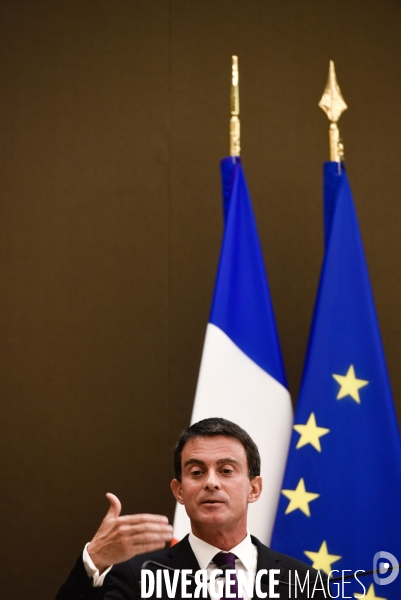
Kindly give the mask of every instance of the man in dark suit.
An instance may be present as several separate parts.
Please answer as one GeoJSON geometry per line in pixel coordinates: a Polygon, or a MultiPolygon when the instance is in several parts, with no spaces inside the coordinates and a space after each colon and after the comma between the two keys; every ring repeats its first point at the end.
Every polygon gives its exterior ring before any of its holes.
{"type": "MultiPolygon", "coordinates": [[[[262,490],[259,451],[250,436],[237,425],[224,419],[214,418],[201,421],[193,425],[182,433],[177,443],[174,455],[175,477],[170,485],[177,502],[184,505],[191,522],[191,534],[171,548],[159,550],[173,535],[166,517],[158,515],[138,515],[120,516],[121,504],[113,494],[108,494],[110,508],[99,529],[80,557],[69,577],[58,593],[57,600],[130,600],[139,599],[143,593],[140,584],[142,566],[152,570],[163,569],[162,577],[168,577],[161,586],[161,597],[166,600],[169,596],[165,584],[171,586],[174,579],[174,570],[191,570],[186,591],[192,598],[197,584],[194,575],[201,569],[209,580],[220,566],[228,564],[240,574],[248,575],[259,584],[255,588],[255,596],[277,598],[312,598],[319,599],[328,597],[327,587],[322,592],[323,583],[317,572],[300,561],[272,551],[247,532],[247,505],[258,500],[262,490]],[[298,579],[297,594],[288,582],[294,583],[296,575],[298,579]]],[[[208,595],[213,600],[226,597],[226,588],[208,586],[208,595]]],[[[181,585],[182,579],[179,573],[173,598],[183,597],[181,585]]],[[[235,576],[230,590],[238,598],[238,582],[235,576]]],[[[250,600],[252,593],[244,589],[244,600],[250,600]]],[[[156,588],[150,597],[156,598],[156,588]]]]}

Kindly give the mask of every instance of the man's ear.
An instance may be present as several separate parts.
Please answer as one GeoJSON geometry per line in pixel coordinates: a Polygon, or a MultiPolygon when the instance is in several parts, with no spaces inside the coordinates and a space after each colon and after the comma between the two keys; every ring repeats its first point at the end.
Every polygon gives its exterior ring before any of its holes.
{"type": "Polygon", "coordinates": [[[262,477],[257,475],[254,479],[250,480],[250,491],[248,497],[248,503],[252,503],[258,500],[262,492],[262,477]]]}
{"type": "Polygon", "coordinates": [[[173,479],[170,484],[171,489],[178,503],[183,504],[184,504],[184,501],[182,493],[182,486],[181,482],[176,479],[173,479]]]}

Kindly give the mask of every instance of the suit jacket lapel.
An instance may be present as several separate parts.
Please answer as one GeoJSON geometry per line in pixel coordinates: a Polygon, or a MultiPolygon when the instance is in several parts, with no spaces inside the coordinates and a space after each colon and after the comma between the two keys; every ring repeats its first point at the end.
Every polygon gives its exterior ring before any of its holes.
{"type": "MultiPolygon", "coordinates": [[[[193,552],[188,540],[188,535],[185,538],[168,550],[168,559],[163,562],[167,567],[178,570],[187,569],[191,569],[192,571],[191,575],[194,576],[196,571],[200,569],[200,567],[193,552]]],[[[193,598],[196,585],[194,580],[192,577],[188,577],[190,584],[187,588],[188,593],[192,594],[193,598]]],[[[181,577],[179,577],[176,593],[176,598],[181,598],[181,577]]]]}
{"type": "MultiPolygon", "coordinates": [[[[258,551],[257,568],[257,574],[260,570],[265,569],[268,571],[272,569],[279,570],[280,572],[275,574],[275,579],[278,580],[282,579],[283,574],[284,570],[277,562],[274,557],[274,553],[266,546],[261,543],[258,539],[251,535],[252,542],[256,545],[258,551]]],[[[267,593],[267,599],[269,596],[269,589],[268,580],[269,574],[266,575],[261,582],[260,587],[262,592],[267,593]]],[[[254,592],[254,598],[258,596],[254,592]]],[[[277,591],[277,588],[274,589],[277,591]]]]}
{"type": "Polygon", "coordinates": [[[168,561],[166,561],[166,565],[172,568],[179,569],[192,569],[193,573],[200,568],[189,542],[188,535],[175,545],[171,547],[168,551],[168,561]]]}

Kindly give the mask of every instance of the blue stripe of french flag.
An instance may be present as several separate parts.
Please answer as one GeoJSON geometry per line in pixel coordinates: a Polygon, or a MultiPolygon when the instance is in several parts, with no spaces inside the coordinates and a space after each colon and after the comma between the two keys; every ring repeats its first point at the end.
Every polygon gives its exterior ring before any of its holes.
{"type": "MultiPolygon", "coordinates": [[[[250,531],[265,543],[269,543],[278,503],[292,429],[293,415],[290,397],[287,387],[277,332],[256,224],[240,158],[229,157],[221,160],[225,222],[225,228],[211,313],[207,328],[191,423],[210,417],[223,417],[235,422],[245,429],[258,445],[262,462],[263,491],[260,499],[249,507],[248,524],[250,531]]],[[[184,508],[177,504],[174,521],[174,539],[179,540],[190,531],[190,524],[184,508]]]]}

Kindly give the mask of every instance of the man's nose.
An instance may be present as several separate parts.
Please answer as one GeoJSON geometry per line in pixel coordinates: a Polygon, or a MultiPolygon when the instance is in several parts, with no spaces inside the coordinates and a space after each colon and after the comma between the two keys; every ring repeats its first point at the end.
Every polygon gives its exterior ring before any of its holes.
{"type": "Polygon", "coordinates": [[[220,489],[220,482],[216,472],[213,470],[209,470],[205,479],[204,486],[205,489],[220,489]]]}

